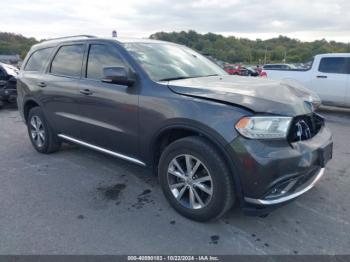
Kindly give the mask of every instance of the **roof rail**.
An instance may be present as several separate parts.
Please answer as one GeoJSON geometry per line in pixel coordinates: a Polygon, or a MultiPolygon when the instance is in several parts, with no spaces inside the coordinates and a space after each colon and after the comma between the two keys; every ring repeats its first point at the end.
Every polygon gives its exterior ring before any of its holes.
{"type": "Polygon", "coordinates": [[[53,41],[62,39],[75,38],[83,37],[90,38],[95,38],[95,36],[89,35],[72,35],[74,36],[69,36],[54,38],[48,39],[44,41],[53,41]]]}

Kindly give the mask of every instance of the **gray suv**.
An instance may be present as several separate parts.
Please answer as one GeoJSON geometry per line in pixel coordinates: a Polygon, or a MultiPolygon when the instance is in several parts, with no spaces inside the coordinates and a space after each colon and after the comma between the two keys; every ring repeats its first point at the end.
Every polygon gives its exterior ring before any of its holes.
{"type": "Polygon", "coordinates": [[[58,150],[62,142],[71,142],[153,169],[157,175],[166,198],[179,213],[194,220],[205,221],[220,217],[236,203],[249,214],[266,214],[272,209],[295,198],[309,190],[323,176],[325,165],[332,156],[332,137],[321,116],[314,112],[310,94],[287,83],[262,79],[231,76],[203,56],[184,46],[166,42],[144,39],[99,38],[90,36],[75,36],[47,41],[33,46],[25,59],[18,78],[18,106],[28,129],[29,137],[35,149],[41,153],[51,153],[58,150]]]}

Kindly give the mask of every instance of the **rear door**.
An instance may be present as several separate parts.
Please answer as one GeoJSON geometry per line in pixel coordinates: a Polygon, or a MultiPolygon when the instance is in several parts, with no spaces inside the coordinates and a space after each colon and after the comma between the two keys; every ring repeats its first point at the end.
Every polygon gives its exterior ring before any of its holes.
{"type": "Polygon", "coordinates": [[[52,60],[47,69],[46,73],[38,84],[41,89],[41,101],[44,106],[45,112],[50,122],[58,134],[63,134],[75,137],[79,137],[81,131],[77,123],[77,117],[79,114],[76,104],[78,99],[77,84],[81,76],[81,72],[86,45],[85,43],[73,43],[59,46],[52,60]]]}
{"type": "Polygon", "coordinates": [[[332,105],[344,106],[346,103],[346,98],[348,81],[347,66],[347,61],[345,57],[322,57],[320,60],[319,66],[314,73],[312,84],[313,89],[320,97],[325,104],[332,105]]]}

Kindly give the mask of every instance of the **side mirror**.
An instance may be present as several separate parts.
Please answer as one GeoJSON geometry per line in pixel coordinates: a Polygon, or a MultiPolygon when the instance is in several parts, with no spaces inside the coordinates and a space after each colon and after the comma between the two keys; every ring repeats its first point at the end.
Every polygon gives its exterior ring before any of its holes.
{"type": "Polygon", "coordinates": [[[102,81],[104,82],[117,84],[131,86],[134,84],[135,80],[131,78],[130,77],[125,67],[104,67],[103,70],[103,77],[102,81]]]}

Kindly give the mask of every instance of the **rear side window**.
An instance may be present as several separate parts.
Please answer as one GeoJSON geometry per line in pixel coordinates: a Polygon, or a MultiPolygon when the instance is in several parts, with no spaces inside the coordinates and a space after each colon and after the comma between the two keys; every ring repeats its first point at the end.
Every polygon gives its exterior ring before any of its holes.
{"type": "Polygon", "coordinates": [[[48,60],[49,57],[53,49],[54,48],[46,48],[44,49],[38,50],[33,53],[30,57],[24,69],[26,71],[40,71],[48,60]]]}
{"type": "Polygon", "coordinates": [[[98,44],[92,44],[90,47],[88,60],[87,65],[87,70],[86,77],[90,79],[97,79],[99,80],[103,78],[103,67],[117,67],[124,66],[124,64],[116,49],[112,47],[106,45],[98,44]]]}
{"type": "Polygon", "coordinates": [[[346,69],[347,66],[346,59],[341,57],[328,57],[326,58],[322,58],[320,62],[319,69],[320,72],[327,73],[331,73],[346,74],[347,68],[346,69]]]}
{"type": "Polygon", "coordinates": [[[67,46],[61,46],[52,62],[50,71],[52,74],[64,76],[75,77],[80,77],[82,64],[83,60],[84,50],[84,45],[71,45],[67,46]]]}

